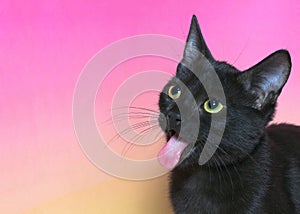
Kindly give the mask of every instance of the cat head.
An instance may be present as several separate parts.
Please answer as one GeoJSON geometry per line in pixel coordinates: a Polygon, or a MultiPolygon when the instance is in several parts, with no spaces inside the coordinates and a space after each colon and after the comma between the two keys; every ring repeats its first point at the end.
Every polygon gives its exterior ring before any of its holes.
{"type": "Polygon", "coordinates": [[[159,160],[161,164],[169,168],[173,168],[177,165],[183,166],[193,164],[198,164],[200,155],[206,147],[213,147],[214,155],[204,164],[212,164],[221,159],[223,163],[232,162],[241,160],[253,151],[263,135],[265,126],[271,121],[275,110],[277,99],[290,74],[291,66],[291,59],[287,50],[278,50],[245,71],[240,71],[228,63],[215,60],[205,41],[200,29],[196,16],[193,16],[182,59],[177,68],[176,76],[171,79],[162,90],[159,100],[160,115],[159,122],[166,135],[167,143],[159,153],[159,160]],[[210,131],[215,137],[209,139],[210,131]],[[217,138],[221,142],[214,142],[217,138]]]}

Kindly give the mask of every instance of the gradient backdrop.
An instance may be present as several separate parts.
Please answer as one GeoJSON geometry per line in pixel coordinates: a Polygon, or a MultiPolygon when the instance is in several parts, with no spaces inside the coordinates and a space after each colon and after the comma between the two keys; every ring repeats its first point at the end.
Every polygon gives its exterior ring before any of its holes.
{"type": "MultiPolygon", "coordinates": [[[[109,44],[122,38],[139,34],[162,34],[176,37],[185,40],[192,14],[197,15],[209,47],[216,58],[228,61],[238,68],[245,69],[277,49],[286,48],[291,52],[293,64],[292,73],[279,101],[278,111],[275,120],[282,122],[300,123],[300,44],[300,2],[295,0],[218,1],[214,0],[182,1],[135,0],[121,1],[69,1],[65,0],[39,1],[11,1],[5,0],[0,2],[0,150],[0,213],[168,213],[172,213],[167,198],[167,176],[142,182],[117,179],[101,171],[88,160],[79,146],[73,129],[72,118],[72,98],[77,79],[83,67],[94,54],[109,44]]],[[[174,64],[160,67],[170,73],[174,73],[174,64]]],[[[157,96],[150,96],[151,103],[155,104],[157,96]]]]}

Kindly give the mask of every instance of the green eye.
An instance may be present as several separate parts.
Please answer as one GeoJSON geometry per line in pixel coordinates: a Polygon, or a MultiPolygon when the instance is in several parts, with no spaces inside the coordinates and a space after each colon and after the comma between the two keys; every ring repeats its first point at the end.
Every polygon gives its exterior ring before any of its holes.
{"type": "Polygon", "coordinates": [[[204,107],[205,111],[207,111],[209,113],[216,113],[220,112],[223,108],[223,106],[219,101],[215,99],[210,99],[212,100],[208,100],[204,103],[204,107]]]}
{"type": "Polygon", "coordinates": [[[177,99],[179,98],[181,94],[181,90],[179,86],[175,85],[174,85],[170,86],[170,87],[168,91],[168,96],[173,99],[177,99]]]}

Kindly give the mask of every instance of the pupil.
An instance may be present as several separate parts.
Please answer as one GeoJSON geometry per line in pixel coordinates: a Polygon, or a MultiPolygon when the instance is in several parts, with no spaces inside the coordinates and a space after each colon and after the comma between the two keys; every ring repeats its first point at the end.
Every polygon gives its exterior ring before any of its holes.
{"type": "Polygon", "coordinates": [[[171,93],[174,95],[178,94],[178,93],[180,90],[181,89],[177,86],[175,86],[171,89],[171,93]]]}
{"type": "Polygon", "coordinates": [[[211,109],[215,109],[219,104],[219,102],[217,100],[213,99],[209,101],[209,108],[211,109]]]}

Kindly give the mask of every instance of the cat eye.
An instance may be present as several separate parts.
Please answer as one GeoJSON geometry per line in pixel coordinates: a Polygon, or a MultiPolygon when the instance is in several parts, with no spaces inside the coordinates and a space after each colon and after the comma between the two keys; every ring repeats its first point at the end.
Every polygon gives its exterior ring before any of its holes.
{"type": "Polygon", "coordinates": [[[172,85],[168,90],[168,96],[173,99],[177,99],[179,98],[181,94],[181,90],[179,86],[175,85],[172,85]]]}
{"type": "Polygon", "coordinates": [[[218,100],[214,99],[209,99],[211,100],[207,100],[204,104],[204,110],[209,113],[216,113],[220,112],[223,108],[223,106],[218,100]]]}

